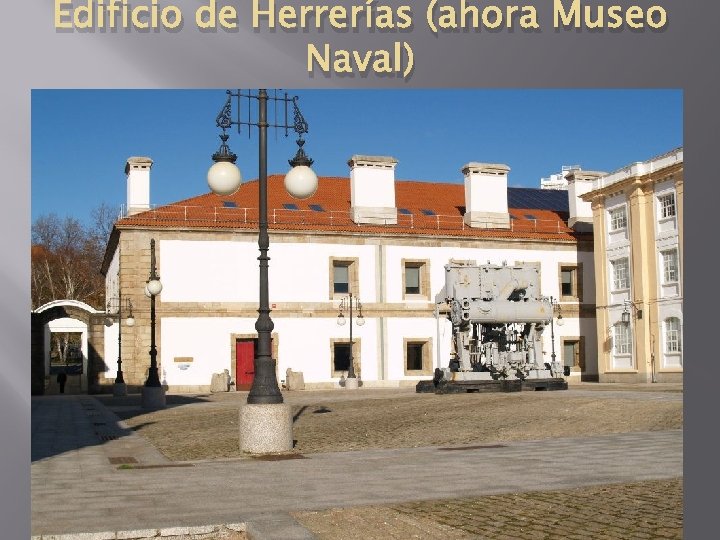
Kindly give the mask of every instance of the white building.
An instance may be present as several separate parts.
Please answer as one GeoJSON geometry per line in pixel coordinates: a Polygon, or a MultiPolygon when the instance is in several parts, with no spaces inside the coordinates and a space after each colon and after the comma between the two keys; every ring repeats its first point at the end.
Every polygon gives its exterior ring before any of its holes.
{"type": "MultiPolygon", "coordinates": [[[[307,387],[336,386],[348,366],[349,328],[336,323],[340,301],[350,292],[361,300],[365,325],[353,327],[355,369],[365,386],[396,386],[431,377],[435,367],[447,367],[450,357],[451,324],[437,311],[434,298],[444,285],[444,267],[451,259],[514,264],[520,262],[537,264],[540,269],[542,294],[557,299],[565,324],[555,328],[555,344],[545,331],[544,352],[548,362],[553,347],[576,377],[598,378],[592,233],[576,231],[567,224],[592,221],[590,205],[581,200],[571,184],[569,191],[508,187],[508,166],[473,162],[462,167],[463,184],[396,181],[396,160],[387,157],[352,156],[348,178],[321,177],[318,192],[307,201],[292,200],[284,189],[282,176],[269,176],[270,300],[274,325],[272,346],[279,380],[284,380],[287,368],[302,372],[307,387]]],[[[150,238],[156,239],[157,265],[164,289],[157,299],[157,340],[161,378],[171,391],[207,391],[212,375],[227,369],[239,388],[247,387],[251,379],[258,297],[258,181],[247,182],[231,197],[207,193],[177,203],[150,209],[150,158],[129,158],[126,168],[128,187],[128,215],[117,222],[109,242],[102,270],[106,277],[108,297],[130,298],[134,306],[135,326],[122,328],[122,359],[126,382],[131,386],[143,383],[149,363],[149,301],[142,292],[150,270],[150,238]]],[[[113,384],[118,325],[105,329],[106,369],[99,385],[113,384]]]]}

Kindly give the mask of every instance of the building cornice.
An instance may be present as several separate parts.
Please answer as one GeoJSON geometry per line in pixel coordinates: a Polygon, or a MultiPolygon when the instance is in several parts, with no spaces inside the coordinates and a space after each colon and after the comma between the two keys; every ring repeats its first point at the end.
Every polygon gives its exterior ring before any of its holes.
{"type": "Polygon", "coordinates": [[[666,179],[666,178],[683,170],[683,162],[679,162],[667,167],[641,175],[635,175],[627,177],[602,187],[593,190],[583,195],[582,199],[587,202],[593,202],[601,198],[607,197],[619,191],[625,190],[631,187],[641,187],[648,183],[657,183],[666,179]]]}

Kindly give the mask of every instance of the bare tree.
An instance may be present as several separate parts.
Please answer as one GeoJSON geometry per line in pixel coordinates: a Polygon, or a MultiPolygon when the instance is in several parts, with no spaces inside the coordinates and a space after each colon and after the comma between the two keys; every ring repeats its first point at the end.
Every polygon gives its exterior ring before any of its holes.
{"type": "Polygon", "coordinates": [[[113,215],[118,216],[108,205],[102,204],[91,212],[93,220],[91,226],[84,226],[78,219],[71,217],[60,218],[54,213],[38,217],[32,225],[31,278],[33,309],[52,300],[65,299],[73,299],[82,301],[95,306],[102,306],[104,302],[104,281],[100,273],[100,268],[106,244],[114,222],[113,215]]]}

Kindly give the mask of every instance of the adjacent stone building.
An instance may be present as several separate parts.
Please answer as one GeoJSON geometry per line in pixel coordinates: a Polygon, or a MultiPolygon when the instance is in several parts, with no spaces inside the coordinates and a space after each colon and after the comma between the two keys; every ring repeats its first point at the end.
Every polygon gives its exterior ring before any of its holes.
{"type": "Polygon", "coordinates": [[[598,368],[600,381],[615,382],[677,382],[683,379],[682,329],[683,325],[683,188],[684,184],[683,149],[679,148],[655,158],[631,164],[617,171],[594,179],[592,189],[581,197],[592,206],[595,250],[595,286],[597,302],[598,368]]]}

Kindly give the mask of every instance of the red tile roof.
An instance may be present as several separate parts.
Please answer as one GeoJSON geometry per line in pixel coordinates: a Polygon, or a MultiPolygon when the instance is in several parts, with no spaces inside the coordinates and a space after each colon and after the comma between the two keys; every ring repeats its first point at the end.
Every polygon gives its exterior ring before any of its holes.
{"type": "MultiPolygon", "coordinates": [[[[350,218],[350,183],[347,177],[320,177],[317,193],[304,201],[296,200],[289,196],[283,186],[283,175],[270,175],[268,179],[268,221],[270,230],[313,231],[386,235],[418,235],[501,238],[539,239],[569,241],[590,237],[579,235],[567,226],[565,213],[546,209],[526,208],[510,208],[511,230],[471,228],[463,223],[464,201],[464,186],[460,184],[437,183],[410,181],[396,181],[396,208],[410,210],[410,215],[398,212],[397,225],[357,225],[350,218]],[[283,208],[287,203],[295,204],[298,210],[283,208]],[[319,205],[323,211],[312,210],[309,205],[319,205]],[[422,210],[431,210],[434,215],[426,215],[422,210]]],[[[258,215],[258,184],[257,180],[244,183],[236,193],[225,197],[208,193],[123,218],[116,224],[118,228],[144,228],[257,229],[258,215]]]]}

